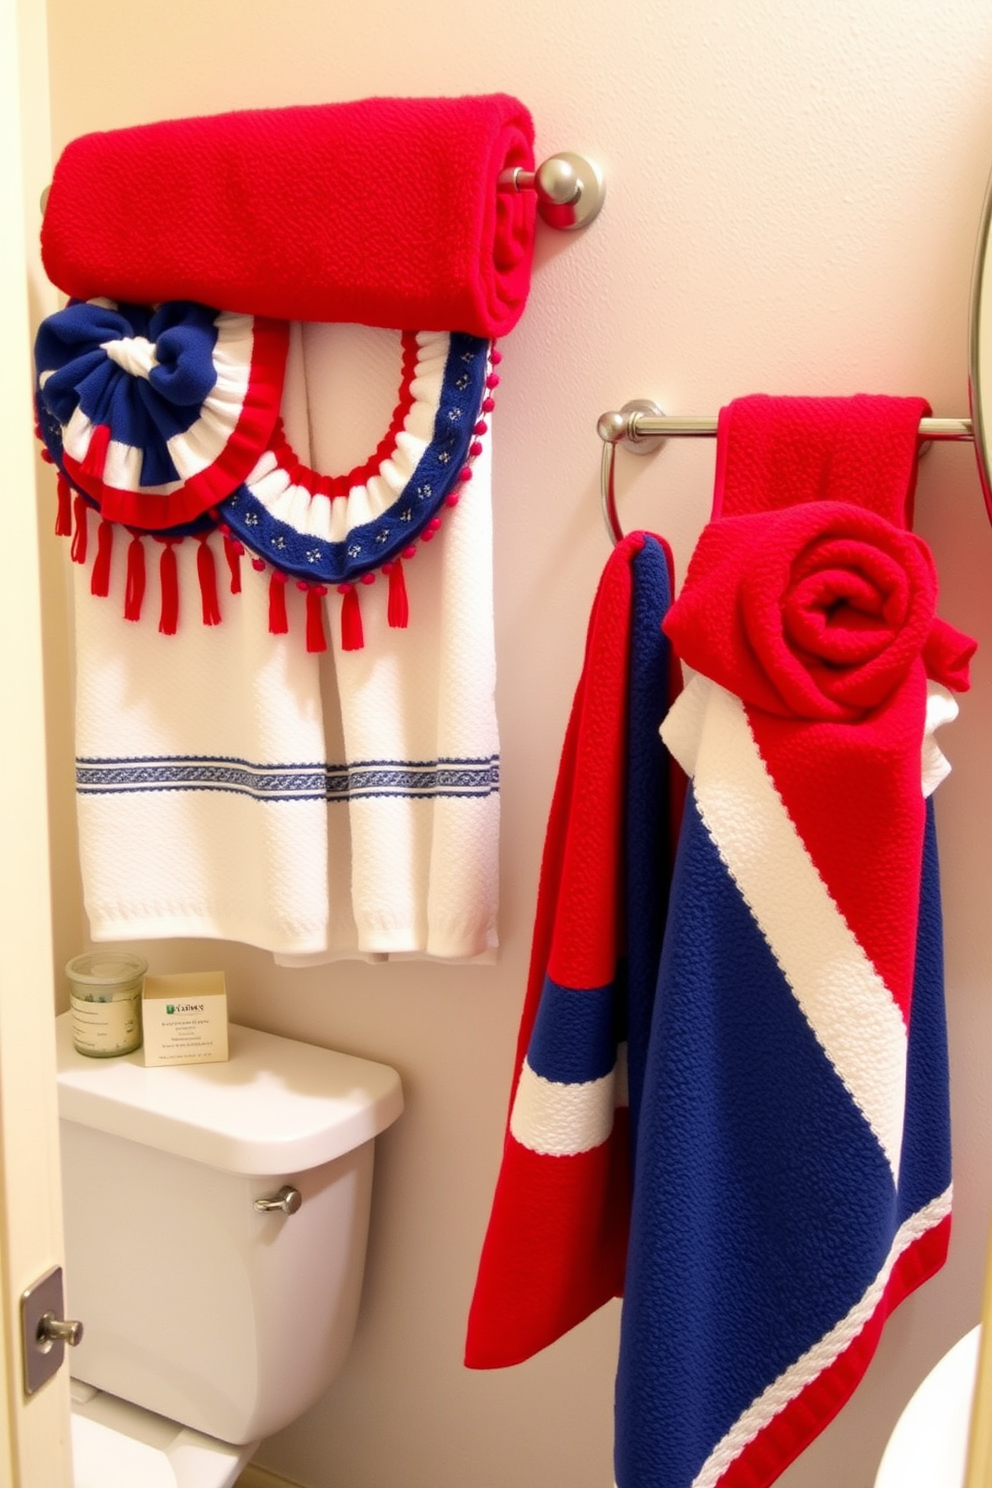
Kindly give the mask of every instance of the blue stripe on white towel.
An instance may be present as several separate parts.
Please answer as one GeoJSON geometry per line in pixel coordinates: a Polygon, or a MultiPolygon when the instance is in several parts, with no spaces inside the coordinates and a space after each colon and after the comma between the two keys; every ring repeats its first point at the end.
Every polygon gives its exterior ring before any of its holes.
{"type": "Polygon", "coordinates": [[[442,758],[435,761],[405,762],[378,760],[328,767],[328,799],[357,799],[375,796],[431,797],[448,796],[485,796],[499,792],[499,756],[493,755],[486,758],[442,758]]]}
{"type": "Polygon", "coordinates": [[[499,756],[477,758],[444,758],[433,761],[363,761],[352,764],[296,763],[265,765],[234,757],[210,756],[174,756],[76,759],[76,789],[82,795],[160,792],[205,791],[240,794],[264,802],[303,800],[352,801],[377,797],[432,799],[444,797],[484,797],[499,793],[499,756]]]}

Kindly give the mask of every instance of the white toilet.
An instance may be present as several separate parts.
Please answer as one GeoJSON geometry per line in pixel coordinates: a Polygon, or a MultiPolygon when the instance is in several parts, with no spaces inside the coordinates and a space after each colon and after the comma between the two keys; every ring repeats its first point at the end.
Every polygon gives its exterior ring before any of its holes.
{"type": "Polygon", "coordinates": [[[231,1029],[228,1063],[145,1069],[140,1051],[122,1058],[92,1059],[75,1052],[66,1015],[58,1019],[59,1100],[65,1217],[67,1315],[82,1320],[85,1334],[72,1353],[74,1488],[229,1488],[262,1439],[296,1419],[324,1393],[346,1358],[357,1316],[366,1247],[375,1137],[396,1119],[404,1106],[399,1076],[383,1065],[233,1025],[231,1029]]]}
{"type": "Polygon", "coordinates": [[[930,1370],[904,1409],[888,1441],[873,1488],[962,1488],[965,1478],[970,1422],[980,1343],[981,1327],[975,1327],[962,1337],[930,1370]]]}

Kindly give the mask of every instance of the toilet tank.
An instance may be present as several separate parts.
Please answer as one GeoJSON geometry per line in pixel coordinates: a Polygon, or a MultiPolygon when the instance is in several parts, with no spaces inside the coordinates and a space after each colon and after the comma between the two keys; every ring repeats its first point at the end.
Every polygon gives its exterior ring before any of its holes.
{"type": "Polygon", "coordinates": [[[368,1228],[375,1137],[401,1114],[400,1077],[387,1066],[233,1025],[227,1063],[145,1069],[141,1053],[98,1061],[75,1052],[66,1015],[58,1019],[59,1101],[66,1239],[66,1281],[68,1314],[84,1321],[84,1335],[70,1362],[75,1378],[232,1444],[256,1441],[297,1419],[327,1389],[347,1355],[358,1311],[368,1228]],[[284,1185],[297,1189],[303,1201],[295,1213],[258,1211],[255,1200],[272,1198],[284,1185]]]}

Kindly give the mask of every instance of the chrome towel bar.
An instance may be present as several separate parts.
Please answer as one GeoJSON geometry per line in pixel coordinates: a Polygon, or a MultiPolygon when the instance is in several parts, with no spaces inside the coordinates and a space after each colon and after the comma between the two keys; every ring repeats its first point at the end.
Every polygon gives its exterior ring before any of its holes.
{"type": "MultiPolygon", "coordinates": [[[[624,535],[616,507],[614,476],[615,452],[618,445],[638,455],[650,454],[669,437],[715,437],[718,425],[717,417],[668,416],[651,400],[638,399],[627,403],[619,410],[603,413],[597,423],[597,431],[603,443],[600,482],[602,509],[607,530],[613,543],[619,542],[624,535]]],[[[968,418],[942,418],[928,417],[920,420],[919,432],[922,441],[972,441],[974,437],[972,420],[968,418]]]]}

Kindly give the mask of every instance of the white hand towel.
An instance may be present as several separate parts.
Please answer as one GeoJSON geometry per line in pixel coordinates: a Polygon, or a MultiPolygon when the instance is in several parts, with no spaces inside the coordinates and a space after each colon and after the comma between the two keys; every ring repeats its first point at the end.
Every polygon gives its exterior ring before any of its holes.
{"type": "MultiPolygon", "coordinates": [[[[181,621],[175,636],[158,633],[158,564],[150,561],[142,620],[134,624],[123,619],[125,564],[114,562],[109,596],[96,599],[89,591],[90,566],[76,566],[76,730],[78,815],[85,904],[94,940],[197,935],[240,940],[275,951],[320,951],[328,942],[325,755],[317,657],[269,632],[266,579],[242,561],[242,594],[221,594],[222,624],[207,628],[200,623],[195,540],[177,545],[181,621]]],[[[303,597],[294,590],[288,597],[300,635],[303,597]]]]}
{"type": "MultiPolygon", "coordinates": [[[[335,718],[326,720],[329,740],[340,724],[346,775],[328,804],[329,877],[339,891],[347,863],[359,950],[374,955],[412,954],[447,959],[491,959],[496,948],[499,806],[492,583],[491,461],[488,435],[454,507],[447,508],[439,530],[404,566],[410,618],[406,630],[388,626],[385,582],[360,591],[364,646],[347,652],[342,645],[342,596],[334,592],[325,600],[331,647],[321,671],[326,702],[336,699],[335,718]]],[[[360,327],[310,325],[303,336],[311,456],[321,473],[345,469],[375,444],[378,433],[369,416],[383,423],[398,364],[399,338],[394,333],[360,327]]]]}
{"type": "MultiPolygon", "coordinates": [[[[493,696],[495,669],[492,629],[491,516],[488,494],[489,450],[477,459],[473,480],[435,539],[406,565],[411,622],[406,630],[389,629],[383,593],[362,595],[365,646],[359,651],[341,650],[340,596],[327,598],[349,780],[347,811],[351,842],[352,896],[360,948],[374,952],[418,952],[445,958],[477,957],[495,948],[499,809],[498,742],[493,696]]],[[[329,835],[332,845],[341,807],[331,802],[329,835]]]]}
{"type": "MultiPolygon", "coordinates": [[[[196,540],[176,545],[181,614],[176,635],[158,634],[158,547],[148,539],[148,586],[140,622],[124,621],[124,534],[118,530],[108,597],[90,593],[90,565],[76,566],[77,739],[80,842],[85,901],[94,939],[206,936],[239,940],[270,950],[285,964],[394,955],[491,959],[496,945],[498,825],[498,738],[495,718],[489,442],[486,436],[456,506],[446,509],[438,530],[404,565],[410,617],[406,630],[388,626],[386,582],[360,587],[363,648],[344,652],[341,639],[342,596],[332,592],[324,602],[332,648],[322,656],[306,652],[304,597],[287,583],[288,635],[269,634],[269,576],[242,559],[239,597],[220,587],[221,624],[200,624],[196,540]]],[[[356,327],[294,326],[282,411],[288,441],[301,462],[330,473],[350,467],[349,441],[365,452],[376,445],[395,398],[399,334],[356,327]]],[[[403,473],[399,460],[346,497],[348,514],[385,499],[403,473]]],[[[424,411],[413,408],[398,440],[416,457],[424,411]]],[[[424,337],[423,383],[431,396],[430,339],[424,337]]],[[[226,572],[219,536],[210,537],[218,575],[226,572]]]]}

